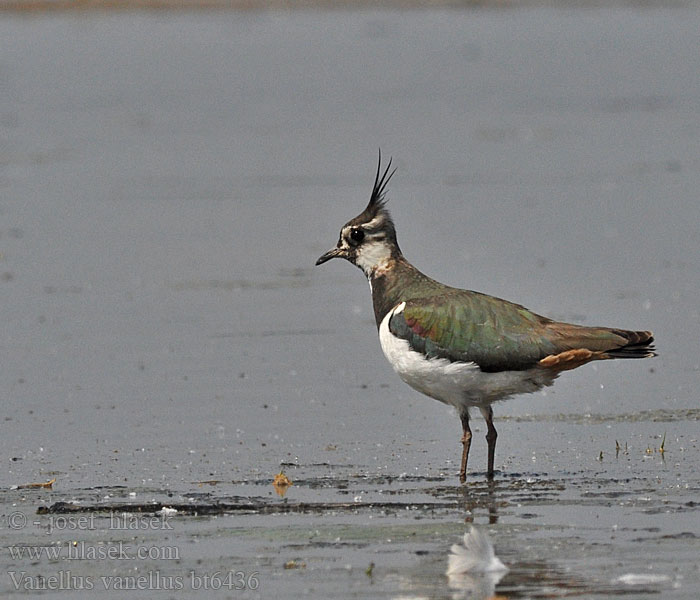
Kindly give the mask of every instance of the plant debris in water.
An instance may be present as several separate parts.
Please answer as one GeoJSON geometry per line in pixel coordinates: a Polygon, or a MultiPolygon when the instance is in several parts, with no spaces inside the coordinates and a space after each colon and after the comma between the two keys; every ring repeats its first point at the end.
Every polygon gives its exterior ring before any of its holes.
{"type": "Polygon", "coordinates": [[[52,489],[53,485],[56,481],[55,477],[47,482],[39,483],[31,483],[19,485],[14,488],[16,489],[52,489]]]}
{"type": "Polygon", "coordinates": [[[293,483],[287,476],[283,471],[274,476],[272,484],[276,492],[280,497],[284,497],[288,490],[288,489],[293,483]]]}

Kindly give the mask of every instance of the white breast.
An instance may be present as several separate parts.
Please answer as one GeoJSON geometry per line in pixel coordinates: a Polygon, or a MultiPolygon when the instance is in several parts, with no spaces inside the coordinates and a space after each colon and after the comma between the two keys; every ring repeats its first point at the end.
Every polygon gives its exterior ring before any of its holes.
{"type": "Polygon", "coordinates": [[[459,410],[472,406],[486,406],[492,402],[519,393],[533,392],[545,385],[550,385],[554,378],[551,374],[542,369],[532,369],[524,371],[506,371],[495,373],[484,372],[473,362],[450,361],[443,358],[427,358],[422,354],[411,349],[408,342],[393,335],[389,329],[389,321],[394,314],[402,313],[407,303],[402,302],[387,314],[382,321],[379,328],[380,344],[386,357],[401,379],[415,389],[435,399],[454,406],[459,410]]]}

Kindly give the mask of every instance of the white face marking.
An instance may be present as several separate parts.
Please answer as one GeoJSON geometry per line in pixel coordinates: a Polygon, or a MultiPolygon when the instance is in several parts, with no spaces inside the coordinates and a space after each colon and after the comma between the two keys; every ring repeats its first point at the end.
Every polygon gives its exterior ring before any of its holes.
{"type": "Polygon", "coordinates": [[[384,220],[384,216],[382,215],[378,215],[375,217],[370,221],[364,224],[363,227],[368,229],[372,229],[376,228],[381,224],[382,224],[384,220]]]}
{"type": "Polygon", "coordinates": [[[354,262],[365,274],[369,278],[377,269],[381,269],[387,266],[392,254],[392,250],[390,244],[386,240],[386,234],[381,231],[372,231],[366,228],[377,225],[380,221],[381,217],[377,217],[360,226],[345,226],[341,232],[341,248],[349,252],[354,253],[354,262]],[[354,244],[351,240],[352,231],[358,227],[364,232],[365,236],[359,244],[354,244]]]}
{"type": "Polygon", "coordinates": [[[391,257],[391,249],[384,239],[373,241],[369,237],[358,249],[355,262],[364,272],[369,277],[375,269],[385,267],[391,257]]]}
{"type": "Polygon", "coordinates": [[[442,402],[454,406],[460,411],[472,406],[486,406],[494,401],[504,399],[513,394],[534,392],[545,385],[551,385],[554,378],[547,370],[537,368],[524,371],[506,371],[498,373],[485,373],[473,362],[452,362],[443,358],[427,358],[422,354],[411,349],[407,341],[393,335],[389,329],[389,321],[393,315],[403,312],[406,304],[402,302],[386,315],[380,324],[379,331],[380,344],[387,359],[402,380],[418,391],[442,402]]]}

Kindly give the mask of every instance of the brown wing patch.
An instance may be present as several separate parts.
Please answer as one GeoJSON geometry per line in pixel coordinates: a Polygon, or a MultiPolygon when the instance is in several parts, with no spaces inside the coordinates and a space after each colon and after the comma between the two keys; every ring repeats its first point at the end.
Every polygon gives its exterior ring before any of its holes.
{"type": "Polygon", "coordinates": [[[592,360],[603,359],[608,358],[604,352],[596,352],[583,348],[570,350],[554,355],[549,355],[541,359],[538,363],[540,367],[561,371],[575,368],[592,360]]]}

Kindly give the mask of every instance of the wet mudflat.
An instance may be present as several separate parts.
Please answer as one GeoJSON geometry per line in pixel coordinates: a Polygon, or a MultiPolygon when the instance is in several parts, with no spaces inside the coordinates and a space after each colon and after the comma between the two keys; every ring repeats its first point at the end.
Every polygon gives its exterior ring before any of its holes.
{"type": "Polygon", "coordinates": [[[361,11],[5,14],[0,22],[0,318],[3,322],[0,440],[5,468],[0,474],[0,595],[50,597],[180,597],[457,598],[631,597],[696,598],[700,590],[699,418],[700,260],[700,60],[697,50],[700,11],[692,4],[667,8],[361,11]],[[402,249],[411,262],[440,281],[512,299],[546,315],[577,322],[654,330],[660,355],[654,359],[589,365],[561,376],[552,388],[496,405],[497,477],[488,483],[483,421],[476,419],[468,483],[457,485],[460,425],[452,411],[402,385],[380,353],[366,282],[349,264],[311,265],[367,201],[379,145],[399,167],[388,194],[402,249]],[[486,530],[509,571],[500,579],[445,576],[448,552],[472,523],[486,530]],[[293,483],[282,491],[271,484],[282,470],[293,483]]]}

